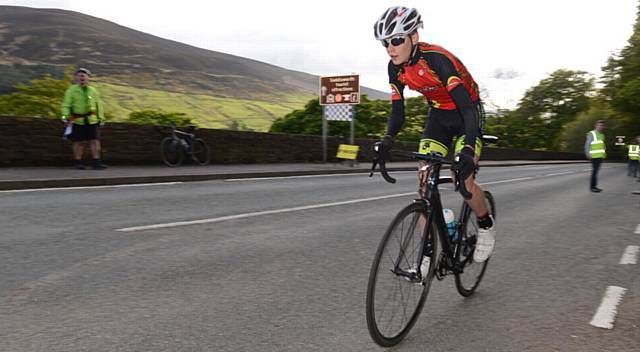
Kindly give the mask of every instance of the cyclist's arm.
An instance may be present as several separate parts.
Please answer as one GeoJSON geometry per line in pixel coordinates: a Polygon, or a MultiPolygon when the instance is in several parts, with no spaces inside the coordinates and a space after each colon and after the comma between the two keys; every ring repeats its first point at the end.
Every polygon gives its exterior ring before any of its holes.
{"type": "Polygon", "coordinates": [[[479,132],[478,119],[476,104],[472,99],[453,64],[445,55],[438,53],[430,53],[429,61],[432,67],[437,74],[441,81],[445,86],[463,118],[465,129],[465,145],[475,149],[475,142],[479,132]]]}
{"type": "Polygon", "coordinates": [[[392,108],[391,115],[388,122],[387,134],[393,137],[400,131],[405,120],[404,103],[404,99],[403,95],[404,85],[398,81],[398,69],[390,60],[388,67],[389,81],[392,91],[391,101],[392,99],[392,108]]]}

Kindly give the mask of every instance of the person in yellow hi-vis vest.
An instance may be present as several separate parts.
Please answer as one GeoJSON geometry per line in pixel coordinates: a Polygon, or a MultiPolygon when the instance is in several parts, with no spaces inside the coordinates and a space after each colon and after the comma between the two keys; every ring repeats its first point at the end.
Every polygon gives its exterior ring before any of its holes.
{"type": "Polygon", "coordinates": [[[628,176],[637,177],[638,175],[638,168],[640,160],[640,136],[636,136],[636,138],[631,141],[627,146],[628,150],[629,165],[628,170],[628,176]]]}
{"type": "Polygon", "coordinates": [[[587,159],[591,160],[592,168],[590,187],[591,192],[600,192],[603,190],[597,187],[597,174],[606,155],[605,137],[603,133],[605,126],[604,120],[598,120],[595,125],[595,129],[586,134],[585,152],[587,159]]]}
{"type": "Polygon", "coordinates": [[[89,85],[89,78],[91,74],[89,70],[84,68],[80,68],[75,72],[74,77],[77,83],[72,85],[66,90],[62,106],[62,120],[66,127],[64,137],[72,141],[72,146],[74,161],[74,167],[77,169],[86,169],[82,162],[82,158],[84,150],[83,142],[88,141],[90,147],[93,160],[92,167],[95,169],[103,169],[107,167],[100,161],[101,147],[99,136],[99,127],[104,125],[104,117],[102,105],[99,94],[95,88],[89,85]]]}

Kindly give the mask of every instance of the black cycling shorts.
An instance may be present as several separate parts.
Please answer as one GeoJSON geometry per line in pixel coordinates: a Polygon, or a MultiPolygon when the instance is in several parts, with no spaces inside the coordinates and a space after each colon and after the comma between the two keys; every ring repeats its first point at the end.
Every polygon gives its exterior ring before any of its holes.
{"type": "Polygon", "coordinates": [[[99,139],[99,124],[85,125],[72,124],[72,131],[68,138],[70,140],[74,142],[93,140],[99,139]]]}
{"type": "MultiPolygon", "coordinates": [[[[464,145],[464,138],[465,130],[463,116],[456,110],[446,110],[431,108],[429,112],[429,116],[427,124],[423,134],[423,138],[420,143],[419,152],[425,154],[434,152],[446,156],[451,146],[452,142],[455,142],[454,150],[457,154],[464,145]]],[[[476,141],[476,155],[480,157],[482,146],[479,137],[476,141]]]]}

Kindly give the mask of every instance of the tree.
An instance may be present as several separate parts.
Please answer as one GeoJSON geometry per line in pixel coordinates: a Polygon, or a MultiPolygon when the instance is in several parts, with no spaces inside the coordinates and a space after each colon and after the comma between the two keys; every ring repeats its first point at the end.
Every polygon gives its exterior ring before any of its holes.
{"type": "Polygon", "coordinates": [[[296,110],[282,117],[275,120],[271,126],[269,132],[274,132],[298,134],[305,134],[320,135],[322,132],[322,108],[319,104],[319,99],[313,99],[306,103],[302,110],[296,110]]]}
{"type": "Polygon", "coordinates": [[[234,120],[230,122],[229,128],[230,130],[239,131],[254,131],[253,129],[248,127],[245,123],[241,121],[234,120]]]}
{"type": "MultiPolygon", "coordinates": [[[[595,79],[587,72],[560,69],[554,72],[548,77],[542,80],[535,86],[529,89],[521,100],[515,114],[510,116],[514,119],[520,119],[520,121],[511,120],[520,130],[519,138],[525,138],[521,147],[536,149],[558,149],[561,142],[558,137],[564,125],[574,120],[579,113],[586,111],[589,107],[590,99],[595,95],[594,86],[595,79]],[[531,131],[528,135],[525,130],[531,131]]],[[[512,144],[520,144],[512,140],[512,144]]]]}
{"type": "MultiPolygon", "coordinates": [[[[370,100],[363,94],[360,105],[356,105],[355,137],[360,138],[381,139],[386,132],[388,119],[391,113],[391,105],[389,101],[381,100],[370,100]]],[[[318,99],[311,99],[302,110],[296,110],[274,121],[269,132],[322,135],[322,109],[318,99]]],[[[406,121],[396,139],[416,141],[421,138],[428,109],[422,97],[405,99],[405,106],[406,121]]],[[[328,127],[328,135],[334,136],[339,135],[348,136],[350,132],[350,125],[345,122],[329,122],[328,127]]]]}
{"type": "Polygon", "coordinates": [[[131,112],[126,122],[138,124],[151,125],[169,125],[174,124],[177,126],[186,126],[195,124],[185,113],[175,112],[167,112],[152,110],[142,110],[131,112]]]}
{"type": "Polygon", "coordinates": [[[607,64],[602,68],[604,73],[601,82],[604,86],[600,93],[603,101],[610,105],[612,109],[610,119],[616,127],[612,132],[624,135],[640,135],[640,22],[640,7],[639,5],[633,33],[629,39],[627,44],[620,52],[613,55],[609,58],[607,64]]]}
{"type": "MultiPolygon", "coordinates": [[[[296,110],[275,121],[270,128],[270,132],[275,132],[301,134],[322,135],[322,119],[323,111],[318,99],[311,99],[302,110],[296,110]]],[[[360,138],[379,138],[384,134],[386,123],[390,110],[389,103],[381,101],[372,101],[363,95],[360,104],[355,106],[356,112],[355,130],[354,135],[360,138]]],[[[333,121],[328,123],[328,135],[333,136],[341,135],[347,137],[350,133],[350,124],[346,122],[333,121]]]]}
{"type": "Polygon", "coordinates": [[[71,83],[73,74],[73,67],[70,66],[66,68],[62,79],[56,79],[47,74],[44,78],[31,80],[29,84],[20,84],[16,86],[17,92],[0,96],[0,114],[5,115],[28,116],[34,116],[52,118],[59,118],[61,115],[62,101],[66,90],[71,83]]]}

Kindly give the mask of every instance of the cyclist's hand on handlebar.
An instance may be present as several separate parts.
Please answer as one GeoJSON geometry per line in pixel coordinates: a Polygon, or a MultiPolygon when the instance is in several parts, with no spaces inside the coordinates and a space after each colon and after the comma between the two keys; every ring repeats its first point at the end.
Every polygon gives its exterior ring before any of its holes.
{"type": "Polygon", "coordinates": [[[475,169],[475,163],[474,159],[475,153],[473,149],[467,146],[465,146],[461,151],[455,158],[455,163],[452,168],[453,170],[457,172],[459,182],[464,182],[468,177],[472,175],[475,169]]]}

